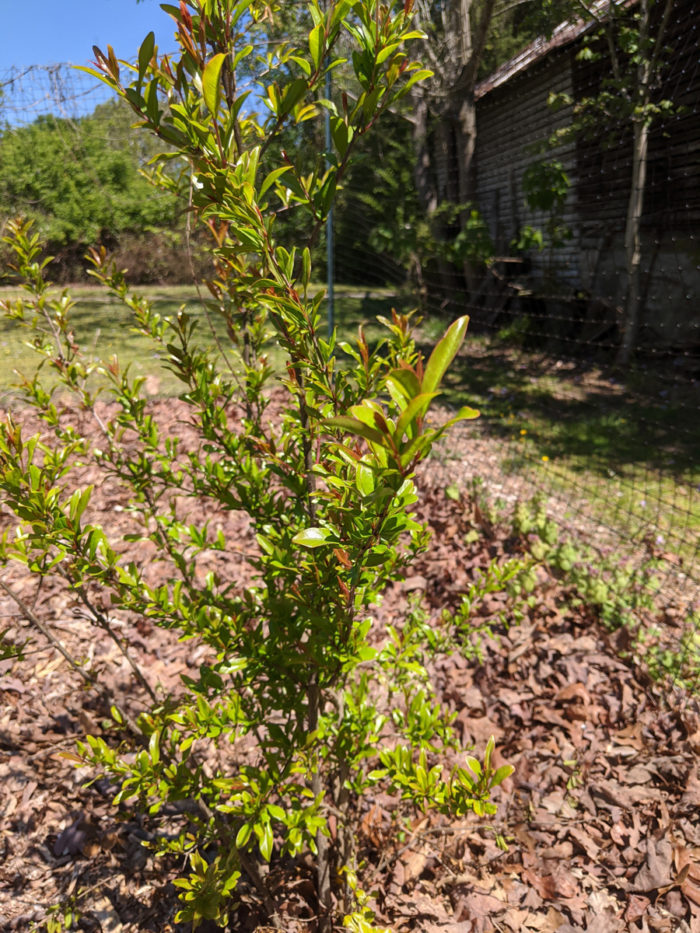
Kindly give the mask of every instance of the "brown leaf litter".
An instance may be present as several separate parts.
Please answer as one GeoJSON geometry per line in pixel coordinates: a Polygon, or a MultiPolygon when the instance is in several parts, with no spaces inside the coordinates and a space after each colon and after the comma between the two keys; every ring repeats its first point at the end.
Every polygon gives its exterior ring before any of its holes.
{"type": "MultiPolygon", "coordinates": [[[[546,933],[638,931],[642,933],[700,933],[700,709],[693,698],[663,691],[616,655],[610,638],[584,608],[571,608],[559,583],[542,570],[536,597],[516,624],[502,625],[514,607],[503,594],[492,594],[475,608],[474,623],[493,620],[494,634],[483,641],[481,663],[457,655],[436,658],[432,671],[439,698],[454,712],[462,741],[479,749],[494,734],[499,761],[512,762],[516,771],[497,792],[498,813],[489,824],[474,818],[453,821],[417,814],[410,826],[397,825],[393,797],[380,793],[362,803],[358,815],[363,882],[371,895],[379,920],[399,933],[415,930],[425,933],[546,933]]],[[[76,903],[83,914],[78,928],[93,933],[174,933],[177,902],[171,881],[179,866],[155,861],[143,843],[153,838],[148,819],[112,808],[113,787],[70,760],[76,738],[101,731],[106,705],[26,623],[8,598],[0,597],[0,629],[10,626],[19,638],[32,638],[23,661],[0,661],[0,930],[26,931],[43,922],[51,905],[76,903]]],[[[433,543],[408,580],[389,589],[378,619],[399,623],[411,593],[420,593],[436,620],[443,606],[455,607],[467,586],[489,562],[519,555],[521,545],[495,526],[485,532],[467,498],[458,503],[445,497],[438,471],[422,470],[420,514],[433,528],[433,543]]],[[[90,627],[70,594],[58,582],[38,583],[16,566],[2,569],[2,576],[79,658],[85,658],[132,716],[146,703],[123,656],[105,634],[90,627]]],[[[122,619],[120,630],[153,683],[175,688],[182,673],[195,670],[207,652],[137,619],[122,619]]],[[[269,879],[288,931],[314,931],[314,888],[308,864],[289,865],[273,861],[269,879]]],[[[123,530],[128,520],[123,497],[115,483],[96,483],[93,519],[123,530]]],[[[254,896],[244,885],[232,930],[267,929],[254,896]]],[[[253,543],[243,516],[222,513],[214,518],[242,551],[253,543]]],[[[173,419],[179,403],[153,403],[157,417],[173,419]]],[[[100,480],[84,468],[81,483],[100,480]]]]}

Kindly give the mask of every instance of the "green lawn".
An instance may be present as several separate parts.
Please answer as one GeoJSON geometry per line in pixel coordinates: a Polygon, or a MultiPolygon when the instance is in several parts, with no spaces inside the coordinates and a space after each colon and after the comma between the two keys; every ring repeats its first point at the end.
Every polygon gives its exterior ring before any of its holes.
{"type": "MultiPolygon", "coordinates": [[[[71,314],[77,342],[95,356],[106,360],[115,353],[123,366],[130,365],[133,374],[148,377],[147,392],[161,396],[176,395],[183,386],[163,365],[149,338],[133,331],[130,325],[130,312],[98,287],[76,286],[69,290],[77,303],[71,314]]],[[[370,292],[353,287],[336,289],[335,314],[342,340],[354,336],[360,323],[368,323],[367,336],[369,340],[378,338],[381,329],[376,322],[377,314],[389,315],[397,299],[391,290],[374,289],[370,292]]],[[[196,289],[189,287],[145,287],[136,290],[151,299],[154,308],[162,317],[173,316],[183,306],[199,320],[198,332],[202,343],[212,348],[218,345],[229,352],[230,344],[223,322],[215,315],[206,315],[196,289]]],[[[19,374],[30,377],[37,365],[37,354],[27,343],[27,332],[15,322],[0,316],[0,402],[10,399],[19,374]]],[[[16,289],[0,288],[0,299],[16,297],[19,293],[16,289]]],[[[273,357],[271,361],[274,368],[276,361],[273,357]]]]}

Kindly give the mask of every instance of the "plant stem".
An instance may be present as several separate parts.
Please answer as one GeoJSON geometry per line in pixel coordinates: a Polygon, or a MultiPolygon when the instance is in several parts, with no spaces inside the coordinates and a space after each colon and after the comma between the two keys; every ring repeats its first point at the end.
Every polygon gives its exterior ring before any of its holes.
{"type": "Polygon", "coordinates": [[[112,639],[131,668],[137,680],[153,701],[158,701],[155,692],[121,638],[113,630],[109,618],[93,605],[84,588],[75,581],[69,574],[65,574],[66,578],[76,592],[95,623],[112,639]]]}
{"type": "MultiPolygon", "coordinates": [[[[90,687],[94,688],[103,698],[107,703],[113,703],[114,697],[110,689],[100,683],[94,675],[86,671],[68,651],[63,644],[39,618],[27,604],[9,587],[0,578],[0,587],[17,605],[26,620],[32,624],[55,647],[68,663],[72,669],[76,671],[90,687]]],[[[124,711],[120,710],[123,721],[129,730],[139,741],[143,742],[143,735],[136,724],[124,711]]]]}
{"type": "Polygon", "coordinates": [[[283,929],[279,919],[274,901],[270,893],[260,872],[260,868],[254,857],[249,857],[247,853],[242,850],[238,850],[238,854],[240,865],[253,883],[265,907],[270,921],[276,929],[283,929]]]}
{"type": "MultiPolygon", "coordinates": [[[[332,903],[330,879],[330,870],[331,850],[327,835],[320,828],[316,834],[317,856],[317,889],[319,918],[318,933],[332,933],[332,903]]],[[[318,727],[320,704],[320,689],[317,671],[311,678],[308,690],[308,724],[309,734],[314,733],[318,727]]],[[[314,751],[314,757],[312,775],[312,791],[317,799],[323,792],[323,784],[321,776],[318,752],[314,751]]]]}
{"type": "Polygon", "coordinates": [[[25,619],[38,629],[41,633],[65,659],[73,670],[77,672],[89,686],[93,687],[97,685],[94,675],[88,673],[68,651],[63,644],[38,617],[19,595],[10,588],[0,579],[0,587],[15,603],[22,613],[25,619]]]}

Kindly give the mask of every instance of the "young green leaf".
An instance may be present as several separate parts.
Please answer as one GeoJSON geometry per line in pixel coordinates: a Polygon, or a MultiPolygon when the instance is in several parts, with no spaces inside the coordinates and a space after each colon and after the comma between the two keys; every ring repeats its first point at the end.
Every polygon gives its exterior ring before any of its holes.
{"type": "Polygon", "coordinates": [[[309,49],[314,66],[317,71],[320,67],[323,56],[323,50],[325,35],[323,24],[319,22],[311,31],[309,35],[309,49]]]}
{"type": "Polygon", "coordinates": [[[223,53],[218,53],[212,57],[205,66],[202,76],[202,87],[205,104],[212,115],[216,116],[218,109],[219,92],[221,71],[226,55],[223,53]]]}
{"type": "Polygon", "coordinates": [[[153,55],[155,46],[155,34],[151,30],[144,40],[139,50],[138,61],[138,71],[139,79],[142,81],[153,55]]]}
{"type": "Polygon", "coordinates": [[[463,316],[453,323],[435,347],[426,366],[421,388],[422,392],[432,392],[438,389],[449,366],[461,348],[469,322],[469,316],[463,316]]]}
{"type": "Polygon", "coordinates": [[[439,393],[437,392],[431,392],[429,393],[421,393],[412,399],[399,418],[396,425],[396,439],[400,443],[405,433],[408,433],[411,437],[415,436],[415,427],[414,423],[416,419],[425,415],[429,407],[431,402],[439,393]]]}
{"type": "Polygon", "coordinates": [[[327,529],[314,527],[310,527],[296,534],[292,540],[294,544],[309,548],[316,548],[327,545],[331,532],[327,529]]]}
{"type": "Polygon", "coordinates": [[[489,782],[491,788],[497,787],[513,773],[514,767],[510,765],[502,765],[493,774],[489,782]]]}
{"type": "Polygon", "coordinates": [[[402,368],[393,370],[386,378],[387,387],[393,388],[399,393],[403,394],[405,398],[409,401],[421,392],[421,385],[414,371],[410,369],[402,368]]]}
{"type": "Polygon", "coordinates": [[[329,427],[334,427],[342,429],[348,433],[365,438],[365,439],[374,443],[381,444],[384,442],[384,435],[378,430],[370,426],[356,418],[348,416],[337,416],[333,418],[325,419],[323,423],[329,427]]]}

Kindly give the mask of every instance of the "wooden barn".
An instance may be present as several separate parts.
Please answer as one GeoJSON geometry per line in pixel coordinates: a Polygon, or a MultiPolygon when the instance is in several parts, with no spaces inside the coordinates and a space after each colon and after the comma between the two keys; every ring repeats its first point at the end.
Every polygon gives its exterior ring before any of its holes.
{"type": "MultiPolygon", "coordinates": [[[[581,134],[545,153],[543,143],[572,122],[572,106],[556,109],[549,105],[553,94],[567,94],[575,102],[596,95],[609,68],[607,55],[590,58],[580,55],[585,43],[596,42],[593,23],[560,25],[551,37],[538,39],[476,87],[476,200],[501,257],[514,255],[518,239],[527,259],[526,285],[551,295],[586,297],[599,310],[584,325],[590,340],[610,328],[621,311],[626,286],[624,232],[631,179],[632,126],[613,122],[593,136],[581,134]],[[562,201],[545,210],[531,207],[526,201],[527,181],[537,177],[534,165],[555,162],[570,182],[562,201]],[[556,246],[545,233],[543,247],[524,246],[523,233],[528,226],[543,231],[556,230],[556,246]]],[[[700,349],[700,12],[696,0],[676,0],[666,32],[666,67],[657,100],[671,100],[675,109],[669,117],[656,119],[651,133],[642,219],[642,280],[643,314],[639,339],[646,347],[700,349]]],[[[551,309],[564,307],[552,299],[551,309]]]]}

